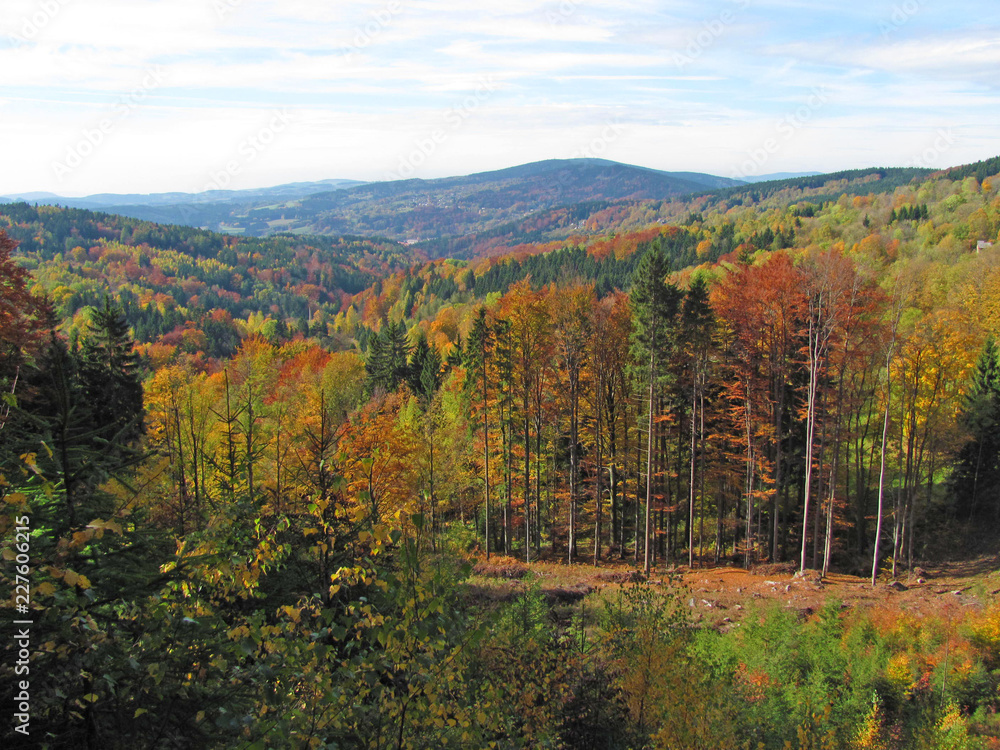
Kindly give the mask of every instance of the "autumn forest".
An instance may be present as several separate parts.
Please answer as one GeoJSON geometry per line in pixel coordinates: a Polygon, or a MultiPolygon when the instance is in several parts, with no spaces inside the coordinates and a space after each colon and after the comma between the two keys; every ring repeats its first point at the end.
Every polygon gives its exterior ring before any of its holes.
{"type": "MultiPolygon", "coordinates": [[[[13,612],[18,580],[30,571],[30,740],[7,724],[4,746],[84,747],[575,748],[1000,748],[1000,603],[940,615],[843,605],[834,599],[807,611],[749,598],[718,627],[701,620],[685,573],[733,568],[817,584],[836,574],[877,590],[915,580],[939,561],[998,551],[1000,495],[1000,158],[945,171],[867,170],[721,189],[663,200],[594,201],[552,208],[480,234],[407,244],[372,236],[235,236],[78,209],[20,203],[0,205],[0,526],[5,542],[0,579],[13,612]]],[[[17,643],[10,641],[0,671],[5,706],[18,701],[17,643]]]]}

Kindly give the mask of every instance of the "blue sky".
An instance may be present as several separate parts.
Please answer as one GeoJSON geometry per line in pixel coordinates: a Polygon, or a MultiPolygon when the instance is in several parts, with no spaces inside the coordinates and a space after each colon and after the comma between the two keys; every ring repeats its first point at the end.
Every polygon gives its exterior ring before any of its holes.
{"type": "Polygon", "coordinates": [[[1000,155],[1000,8],[994,0],[895,0],[845,4],[804,0],[719,0],[715,2],[623,0],[487,1],[429,0],[4,0],[0,44],[0,192],[49,191],[64,195],[256,187],[294,181],[342,178],[377,180],[464,174],[550,158],[594,156],[665,170],[699,171],[732,177],[787,171],[828,171],[877,165],[945,167],[1000,155]]]}

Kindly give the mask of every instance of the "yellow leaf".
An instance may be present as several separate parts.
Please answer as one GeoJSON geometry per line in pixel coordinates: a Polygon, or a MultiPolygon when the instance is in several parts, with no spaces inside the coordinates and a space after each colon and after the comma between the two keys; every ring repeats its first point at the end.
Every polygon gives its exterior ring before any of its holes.
{"type": "Polygon", "coordinates": [[[27,497],[22,493],[10,493],[5,497],[5,501],[9,504],[16,505],[22,505],[26,503],[27,497]]]}
{"type": "Polygon", "coordinates": [[[90,587],[91,585],[90,581],[83,575],[71,570],[66,570],[63,578],[66,583],[71,586],[78,586],[81,588],[86,589],[90,587]]]}
{"type": "Polygon", "coordinates": [[[98,694],[90,693],[83,696],[83,700],[93,703],[99,699],[98,694]]]}
{"type": "Polygon", "coordinates": [[[137,718],[145,713],[147,713],[147,709],[140,708],[135,711],[133,718],[137,718]]]}
{"type": "Polygon", "coordinates": [[[100,519],[96,519],[89,524],[88,523],[88,528],[99,530],[107,530],[118,534],[122,533],[121,525],[116,522],[111,520],[107,521],[100,519]]]}

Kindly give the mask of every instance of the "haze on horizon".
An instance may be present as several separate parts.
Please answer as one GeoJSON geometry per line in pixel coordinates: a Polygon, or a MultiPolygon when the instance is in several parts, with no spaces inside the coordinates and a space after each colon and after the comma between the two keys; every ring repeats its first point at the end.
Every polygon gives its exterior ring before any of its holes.
{"type": "Polygon", "coordinates": [[[376,180],[468,174],[545,159],[592,156],[669,171],[697,171],[738,178],[776,172],[830,171],[871,166],[947,167],[1000,154],[997,70],[1000,66],[1000,11],[994,3],[961,0],[943,6],[922,0],[882,0],[855,8],[805,0],[722,0],[715,2],[624,0],[459,3],[454,0],[381,0],[330,5],[293,0],[8,0],[0,24],[0,152],[4,165],[0,194],[43,190],[63,195],[237,189],[332,178],[376,180]]]}

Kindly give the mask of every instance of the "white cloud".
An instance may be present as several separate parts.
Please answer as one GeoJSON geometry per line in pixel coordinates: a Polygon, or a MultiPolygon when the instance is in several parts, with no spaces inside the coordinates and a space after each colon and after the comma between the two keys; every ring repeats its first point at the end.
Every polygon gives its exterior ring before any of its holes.
{"type": "Polygon", "coordinates": [[[892,0],[839,10],[818,0],[734,0],[706,5],[688,0],[490,0],[476,4],[454,0],[131,0],[6,0],[0,23],[0,157],[5,165],[0,191],[47,189],[59,192],[196,189],[275,108],[287,107],[295,122],[232,178],[236,187],[324,177],[380,178],[487,80],[494,91],[434,151],[420,170],[427,176],[464,173],[575,153],[613,120],[623,129],[601,156],[653,167],[727,173],[817,89],[828,92],[829,102],[768,158],[768,172],[906,163],[940,127],[953,127],[961,138],[941,157],[958,161],[995,155],[998,140],[996,74],[1000,61],[1000,32],[963,0],[945,10],[923,2],[920,12],[882,36],[878,23],[892,14],[892,0]],[[164,78],[120,121],[92,157],[60,183],[50,167],[138,87],[153,69],[164,78]],[[696,53],[679,62],[694,42],[696,53]]]}

